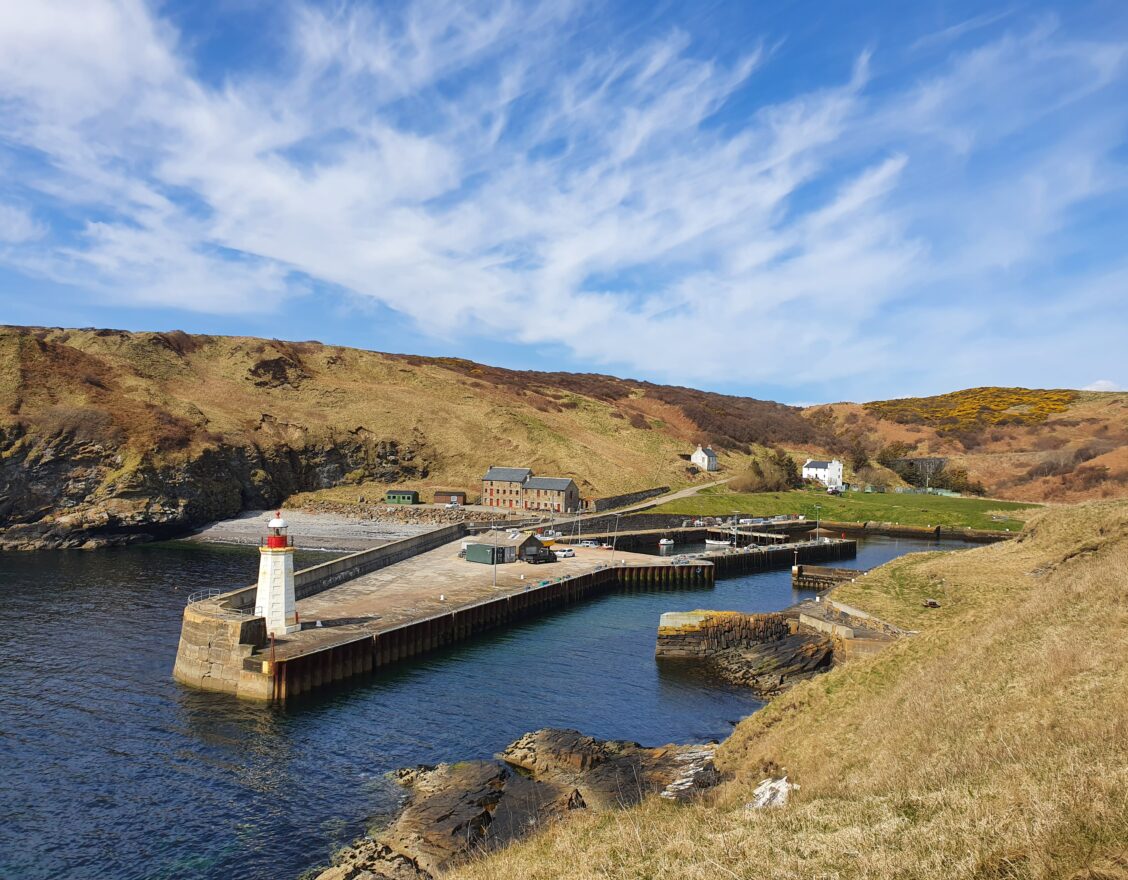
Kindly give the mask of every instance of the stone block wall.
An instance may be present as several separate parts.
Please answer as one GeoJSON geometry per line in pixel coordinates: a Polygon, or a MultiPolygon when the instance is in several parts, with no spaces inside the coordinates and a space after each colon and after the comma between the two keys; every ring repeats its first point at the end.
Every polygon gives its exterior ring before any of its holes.
{"type": "Polygon", "coordinates": [[[751,614],[722,611],[667,612],[661,616],[655,656],[662,658],[701,658],[731,648],[743,648],[784,639],[796,631],[797,624],[794,619],[779,613],[751,614]]]}
{"type": "Polygon", "coordinates": [[[173,674],[178,681],[202,689],[235,693],[239,691],[245,659],[250,657],[256,646],[264,644],[267,638],[265,618],[225,613],[211,603],[196,603],[185,608],[180,639],[173,674]]]}
{"type": "Polygon", "coordinates": [[[638,503],[642,501],[668,493],[670,490],[670,486],[662,486],[631,493],[596,499],[592,502],[591,509],[600,512],[638,503]]]}

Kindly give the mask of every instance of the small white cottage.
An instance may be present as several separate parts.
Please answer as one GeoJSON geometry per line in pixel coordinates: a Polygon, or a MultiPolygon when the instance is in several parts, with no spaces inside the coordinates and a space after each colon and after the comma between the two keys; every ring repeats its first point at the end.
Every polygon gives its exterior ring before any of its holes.
{"type": "Polygon", "coordinates": [[[801,475],[803,479],[814,479],[819,481],[829,488],[844,486],[842,461],[836,460],[827,461],[823,460],[807,460],[802,468],[801,475]]]}
{"type": "Polygon", "coordinates": [[[699,445],[696,450],[691,456],[691,460],[700,470],[708,472],[717,471],[719,468],[717,454],[709,447],[703,447],[699,445]]]}

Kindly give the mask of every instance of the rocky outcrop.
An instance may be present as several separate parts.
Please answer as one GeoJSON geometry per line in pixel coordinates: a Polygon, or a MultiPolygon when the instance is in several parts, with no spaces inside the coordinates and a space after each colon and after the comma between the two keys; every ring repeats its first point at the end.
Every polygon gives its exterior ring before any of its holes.
{"type": "MultiPolygon", "coordinates": [[[[650,749],[633,742],[597,740],[573,730],[544,729],[524,736],[509,746],[500,756],[505,762],[528,772],[536,779],[578,790],[586,805],[598,809],[609,809],[635,803],[648,794],[663,793],[669,787],[699,773],[697,789],[712,786],[717,780],[711,762],[712,752],[709,747],[666,746],[650,749]]],[[[679,787],[687,796],[691,791],[679,787]]]]}
{"type": "Polygon", "coordinates": [[[656,647],[656,658],[676,662],[696,661],[707,663],[718,675],[734,683],[749,687],[765,698],[777,695],[798,682],[830,669],[836,663],[835,644],[832,636],[801,625],[802,616],[797,608],[784,612],[754,614],[726,611],[667,612],[661,616],[656,647]]]}
{"type": "Polygon", "coordinates": [[[733,683],[749,687],[764,698],[776,696],[798,683],[830,669],[835,664],[834,642],[828,635],[800,631],[783,639],[723,650],[709,656],[707,661],[721,677],[733,683]]]}
{"type": "Polygon", "coordinates": [[[416,880],[435,876],[445,868],[476,853],[499,848],[577,810],[603,810],[634,803],[650,792],[681,800],[718,783],[711,746],[668,746],[650,749],[631,742],[597,740],[572,730],[545,729],[523,736],[499,755],[500,761],[479,761],[399,771],[395,778],[411,792],[404,810],[387,829],[358,841],[338,854],[334,865],[318,875],[317,880],[416,880]]]}
{"type": "Polygon", "coordinates": [[[79,432],[67,431],[48,436],[27,433],[15,428],[0,432],[0,549],[88,548],[172,537],[202,524],[234,515],[243,510],[271,507],[293,493],[370,480],[388,482],[425,476],[429,466],[422,443],[402,444],[394,440],[376,439],[362,429],[339,436],[302,433],[283,439],[274,426],[255,441],[226,443],[220,440],[199,450],[168,454],[136,452],[128,448],[82,438],[79,432]]]}

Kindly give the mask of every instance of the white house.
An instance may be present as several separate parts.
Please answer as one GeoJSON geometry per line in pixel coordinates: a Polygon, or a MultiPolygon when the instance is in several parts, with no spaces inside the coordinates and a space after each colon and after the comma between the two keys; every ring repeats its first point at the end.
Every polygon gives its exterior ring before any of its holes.
{"type": "Polygon", "coordinates": [[[699,445],[694,453],[690,457],[693,464],[703,471],[710,472],[719,470],[718,460],[716,453],[709,447],[703,447],[699,445]]]}
{"type": "Polygon", "coordinates": [[[802,469],[801,475],[803,479],[816,479],[828,487],[841,487],[844,483],[842,462],[838,460],[827,461],[823,460],[807,460],[802,469]]]}

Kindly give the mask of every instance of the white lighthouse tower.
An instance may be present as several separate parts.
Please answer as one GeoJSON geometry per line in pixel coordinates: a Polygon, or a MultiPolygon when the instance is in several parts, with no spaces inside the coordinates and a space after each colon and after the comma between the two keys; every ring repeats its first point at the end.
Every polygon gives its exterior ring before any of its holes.
{"type": "Polygon", "coordinates": [[[300,630],[295,605],[293,546],[287,534],[288,525],[279,512],[268,524],[269,533],[260,549],[260,565],[255,604],[255,615],[265,617],[267,634],[280,635],[300,630]]]}

